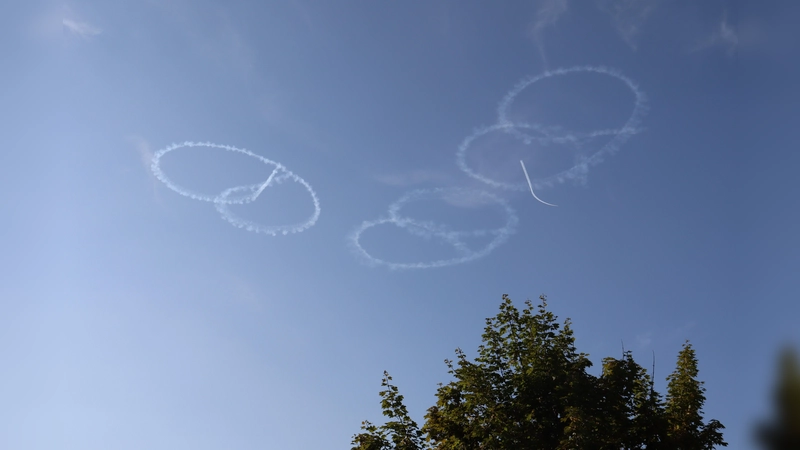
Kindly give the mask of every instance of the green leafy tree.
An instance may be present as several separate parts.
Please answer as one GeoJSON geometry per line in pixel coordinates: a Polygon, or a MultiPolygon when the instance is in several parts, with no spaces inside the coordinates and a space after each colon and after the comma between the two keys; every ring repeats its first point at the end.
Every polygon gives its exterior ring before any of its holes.
{"type": "Polygon", "coordinates": [[[675,371],[667,377],[668,387],[666,410],[668,423],[668,430],[669,442],[675,450],[701,450],[712,449],[716,446],[727,446],[723,439],[721,431],[724,427],[718,420],[711,420],[707,424],[703,422],[702,409],[706,399],[704,394],[706,390],[703,382],[698,380],[698,364],[695,352],[688,340],[679,353],[675,371]]]}
{"type": "Polygon", "coordinates": [[[664,444],[666,440],[666,424],[664,408],[659,394],[654,390],[653,381],[644,368],[635,362],[630,351],[623,352],[623,359],[606,358],[603,362],[603,370],[598,385],[601,401],[599,415],[601,425],[600,432],[601,448],[616,449],[648,449],[667,448],[664,444]]]}
{"type": "Polygon", "coordinates": [[[383,414],[392,419],[380,428],[365,421],[362,425],[362,433],[353,437],[354,450],[573,450],[577,449],[596,450],[672,450],[713,449],[715,445],[723,445],[720,422],[714,421],[704,424],[700,414],[704,400],[702,383],[697,381],[697,362],[692,347],[686,344],[680,354],[676,371],[670,377],[670,391],[666,404],[655,390],[652,378],[634,360],[631,352],[624,352],[621,359],[605,358],[600,377],[591,376],[586,370],[592,365],[586,354],[577,352],[569,318],[562,325],[548,309],[544,295],[536,308],[529,300],[521,312],[505,294],[497,316],[487,319],[477,357],[472,362],[461,349],[456,349],[456,361],[444,360],[453,380],[437,389],[435,405],[428,409],[422,429],[410,418],[396,387],[390,384],[391,378],[385,373],[381,394],[383,414]]]}
{"type": "Polygon", "coordinates": [[[796,353],[788,347],[782,352],[779,362],[779,379],[774,394],[774,400],[777,414],[772,423],[761,425],[758,430],[758,438],[767,450],[791,450],[800,449],[800,364],[796,353]]]}
{"type": "Polygon", "coordinates": [[[352,450],[423,450],[428,448],[424,442],[422,434],[416,422],[411,419],[397,387],[391,383],[392,379],[388,372],[384,372],[384,377],[381,384],[385,389],[380,392],[383,415],[391,419],[379,428],[368,421],[362,422],[362,433],[353,435],[352,450]]]}
{"type": "Polygon", "coordinates": [[[567,435],[576,438],[585,435],[586,428],[593,429],[593,425],[583,412],[586,398],[579,393],[591,394],[591,380],[585,371],[591,364],[586,355],[577,353],[569,320],[562,327],[551,312],[546,310],[546,300],[543,296],[536,314],[531,302],[521,313],[505,295],[498,315],[487,320],[479,355],[474,362],[469,361],[463,351],[457,350],[457,364],[446,360],[449,372],[456,379],[438,389],[437,404],[428,410],[423,428],[437,449],[446,450],[466,449],[559,448],[567,435]]]}

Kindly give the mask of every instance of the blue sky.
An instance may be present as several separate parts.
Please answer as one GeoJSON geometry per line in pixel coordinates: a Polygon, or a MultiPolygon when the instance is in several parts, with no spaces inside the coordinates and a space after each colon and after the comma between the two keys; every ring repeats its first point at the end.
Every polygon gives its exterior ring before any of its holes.
{"type": "Polygon", "coordinates": [[[647,368],[655,351],[657,387],[663,392],[683,340],[693,341],[707,389],[706,417],[721,420],[731,449],[751,448],[750,425],[767,412],[776,351],[783,342],[799,343],[797,166],[798,62],[793,58],[800,7],[791,2],[560,0],[493,2],[129,1],[15,2],[0,19],[3,63],[0,111],[6,144],[0,153],[2,272],[0,287],[0,447],[34,449],[152,449],[347,448],[362,419],[381,420],[378,393],[383,369],[390,371],[418,422],[433,402],[437,383],[449,380],[443,362],[459,346],[474,356],[485,318],[495,314],[503,292],[520,304],[545,292],[556,315],[573,318],[578,347],[595,361],[621,354],[621,340],[647,368]],[[175,183],[216,200],[228,216],[291,233],[274,236],[232,226],[211,202],[196,201],[169,189],[151,170],[153,156],[172,143],[207,142],[244,149],[268,160],[211,147],[180,148],[162,157],[161,170],[175,183]],[[519,91],[504,122],[497,117],[499,103],[523,79],[571,67],[611,67],[617,76],[585,70],[550,76],[519,91]],[[517,190],[502,189],[465,174],[456,163],[459,146],[473,133],[500,124],[472,142],[465,160],[482,177],[522,186],[517,190]],[[523,159],[539,197],[559,207],[538,203],[527,189],[519,161],[523,159]],[[636,89],[647,99],[636,126],[626,126],[636,107],[636,89]],[[581,175],[550,184],[541,181],[577,166],[581,175]],[[308,189],[289,173],[302,179],[320,200],[318,221],[308,189]],[[253,195],[278,166],[276,182],[253,195]]]}

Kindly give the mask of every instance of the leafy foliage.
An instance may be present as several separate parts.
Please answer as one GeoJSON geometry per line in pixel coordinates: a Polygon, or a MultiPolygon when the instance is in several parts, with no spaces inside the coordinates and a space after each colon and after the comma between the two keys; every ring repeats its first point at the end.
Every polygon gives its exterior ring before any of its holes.
{"type": "Polygon", "coordinates": [[[663,402],[660,395],[654,390],[653,381],[643,368],[633,360],[632,352],[623,352],[623,359],[605,358],[601,376],[598,381],[598,391],[601,404],[597,411],[601,425],[601,448],[649,449],[666,448],[667,426],[663,402]]]}
{"type": "Polygon", "coordinates": [[[695,351],[687,340],[679,354],[676,369],[667,379],[668,383],[667,406],[666,410],[669,427],[669,438],[676,450],[698,450],[713,449],[717,445],[727,445],[722,438],[722,434],[719,430],[725,427],[714,419],[707,424],[703,424],[702,407],[705,402],[703,382],[697,380],[698,371],[695,351]]]}
{"type": "Polygon", "coordinates": [[[385,371],[382,385],[385,389],[380,392],[383,415],[391,419],[379,428],[368,421],[362,422],[361,428],[363,432],[354,436],[352,450],[421,450],[427,448],[422,439],[422,434],[416,422],[411,419],[403,402],[404,397],[400,395],[397,387],[391,384],[392,377],[385,371]]]}
{"type": "Polygon", "coordinates": [[[460,348],[456,350],[456,360],[444,360],[453,381],[438,387],[436,404],[428,409],[422,429],[410,418],[396,387],[390,384],[391,378],[384,372],[382,399],[383,414],[393,420],[380,427],[364,421],[361,433],[353,437],[354,450],[475,450],[660,449],[680,450],[709,449],[726,445],[719,430],[724,428],[718,421],[702,422],[702,407],[705,401],[703,383],[697,380],[697,362],[693,348],[687,342],[680,353],[676,370],[669,378],[669,389],[666,401],[655,391],[653,381],[644,369],[634,361],[631,352],[624,352],[620,359],[604,358],[601,376],[595,377],[586,371],[593,365],[586,354],[577,352],[569,318],[561,325],[554,314],[547,310],[547,300],[543,295],[536,307],[528,300],[522,312],[516,308],[509,297],[504,294],[498,315],[487,320],[477,358],[471,362],[460,348]]]}

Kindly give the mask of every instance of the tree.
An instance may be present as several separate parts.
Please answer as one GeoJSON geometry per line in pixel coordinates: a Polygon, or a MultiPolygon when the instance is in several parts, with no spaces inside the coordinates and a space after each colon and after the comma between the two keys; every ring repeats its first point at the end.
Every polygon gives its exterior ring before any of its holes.
{"type": "Polygon", "coordinates": [[[603,362],[603,371],[599,380],[601,407],[598,413],[601,425],[602,448],[619,449],[620,445],[626,449],[645,449],[670,448],[665,445],[667,440],[665,411],[661,397],[654,389],[654,383],[643,367],[635,362],[630,351],[623,351],[623,359],[606,358],[603,362]]]}
{"type": "Polygon", "coordinates": [[[761,425],[758,429],[758,438],[767,450],[787,450],[800,449],[800,366],[797,355],[792,349],[787,347],[782,353],[779,362],[779,379],[774,392],[774,401],[777,413],[772,423],[761,425]]]}
{"type": "Polygon", "coordinates": [[[471,362],[460,348],[456,350],[456,361],[445,360],[452,382],[438,385],[436,404],[428,409],[422,429],[410,419],[396,387],[390,385],[391,378],[385,372],[382,395],[383,414],[394,419],[379,428],[366,421],[362,425],[363,432],[353,437],[354,450],[541,450],[594,449],[603,450],[712,449],[717,445],[726,446],[718,429],[725,428],[716,420],[703,424],[701,411],[704,401],[702,382],[697,382],[697,363],[694,351],[687,343],[679,355],[678,368],[670,377],[670,390],[666,404],[655,390],[652,378],[634,360],[631,352],[623,352],[622,359],[606,358],[599,378],[586,372],[592,364],[586,354],[577,352],[569,318],[561,325],[554,314],[547,310],[547,300],[543,295],[537,307],[528,301],[520,312],[505,294],[496,317],[487,319],[477,357],[471,362]]]}
{"type": "Polygon", "coordinates": [[[457,368],[452,361],[446,361],[450,373],[456,380],[439,388],[437,405],[429,409],[423,429],[437,449],[448,450],[453,449],[558,448],[565,434],[584,437],[584,428],[593,426],[583,413],[586,396],[591,393],[591,380],[585,371],[591,364],[586,355],[577,353],[569,320],[561,328],[552,312],[546,311],[546,300],[543,296],[536,315],[530,302],[521,314],[513,305],[511,299],[504,295],[499,314],[487,320],[478,356],[474,362],[469,361],[463,351],[457,350],[457,368]]]}
{"type": "Polygon", "coordinates": [[[380,392],[383,415],[393,419],[378,427],[367,421],[362,422],[361,428],[364,432],[353,436],[352,450],[422,450],[427,448],[422,439],[422,434],[416,422],[411,419],[403,402],[404,397],[400,395],[397,387],[391,384],[392,377],[385,371],[381,386],[386,388],[380,392]]]}
{"type": "Polygon", "coordinates": [[[690,343],[686,340],[679,354],[675,371],[668,378],[668,388],[666,410],[669,430],[668,435],[673,448],[677,450],[700,450],[713,449],[716,445],[727,446],[719,430],[725,427],[719,422],[713,419],[707,424],[703,423],[702,408],[706,400],[704,382],[697,380],[698,368],[696,354],[690,343]]]}

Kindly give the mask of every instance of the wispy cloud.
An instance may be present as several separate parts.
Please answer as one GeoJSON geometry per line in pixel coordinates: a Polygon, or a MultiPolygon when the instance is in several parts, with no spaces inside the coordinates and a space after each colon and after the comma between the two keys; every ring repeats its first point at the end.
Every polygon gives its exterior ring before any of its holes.
{"type": "Polygon", "coordinates": [[[141,136],[132,135],[127,137],[128,142],[132,144],[139,156],[140,161],[143,167],[152,179],[156,179],[150,170],[154,154],[148,142],[141,136]]]}
{"type": "Polygon", "coordinates": [[[186,0],[148,0],[149,4],[171,21],[170,27],[183,37],[192,50],[200,54],[209,61],[234,71],[246,80],[250,81],[258,77],[254,68],[255,62],[255,48],[251,45],[235,17],[223,3],[215,4],[208,4],[186,0]]]}
{"type": "Polygon", "coordinates": [[[102,30],[96,27],[85,22],[82,22],[66,18],[62,19],[62,24],[65,29],[84,38],[87,38],[101,34],[102,30]]]}
{"type": "Polygon", "coordinates": [[[732,56],[735,54],[740,41],[736,30],[728,23],[727,16],[727,12],[724,12],[721,20],[716,29],[711,36],[700,43],[691,50],[694,52],[704,50],[715,47],[721,47],[726,48],[726,52],[728,56],[732,56]]]}
{"type": "Polygon", "coordinates": [[[560,16],[566,12],[568,8],[568,0],[542,0],[537,11],[537,17],[531,28],[533,33],[541,33],[543,29],[556,23],[560,16]]]}
{"type": "Polygon", "coordinates": [[[253,312],[264,312],[264,305],[261,299],[261,295],[257,291],[254,285],[239,275],[233,274],[228,274],[229,288],[232,294],[229,299],[236,304],[253,312]]]}
{"type": "Polygon", "coordinates": [[[598,0],[598,5],[600,9],[606,12],[611,16],[612,22],[618,33],[627,44],[635,51],[638,46],[637,41],[644,23],[656,8],[660,0],[598,0]]]}
{"type": "Polygon", "coordinates": [[[22,27],[28,37],[40,42],[51,44],[63,43],[66,38],[78,37],[84,40],[88,40],[104,32],[99,27],[86,21],[81,15],[77,13],[68,5],[58,5],[53,2],[44,2],[50,4],[38,11],[22,27]]]}
{"type": "Polygon", "coordinates": [[[649,331],[644,333],[640,334],[635,337],[635,341],[638,349],[641,350],[646,348],[652,344],[653,340],[653,331],[649,331]]]}
{"type": "Polygon", "coordinates": [[[670,331],[669,336],[670,339],[678,339],[682,341],[689,338],[689,332],[696,327],[696,322],[692,321],[687,321],[682,325],[670,331]]]}
{"type": "Polygon", "coordinates": [[[406,187],[429,183],[442,184],[447,183],[452,179],[449,175],[441,171],[430,169],[416,169],[409,172],[379,175],[373,176],[374,180],[386,185],[400,187],[406,187]]]}
{"type": "Polygon", "coordinates": [[[160,183],[151,170],[151,166],[154,155],[150,145],[142,136],[132,135],[125,139],[133,146],[139,157],[139,161],[148,177],[154,198],[159,205],[163,204],[159,195],[158,186],[160,183]]]}
{"type": "Polygon", "coordinates": [[[530,30],[531,34],[537,45],[545,69],[549,69],[549,65],[544,47],[543,37],[543,33],[546,28],[555,24],[558,20],[568,9],[568,0],[541,0],[536,13],[536,19],[531,26],[530,30]]]}
{"type": "Polygon", "coordinates": [[[486,193],[482,191],[458,190],[454,190],[449,192],[443,193],[441,199],[446,203],[455,207],[472,209],[485,207],[499,204],[495,198],[486,195],[486,193]]]}

